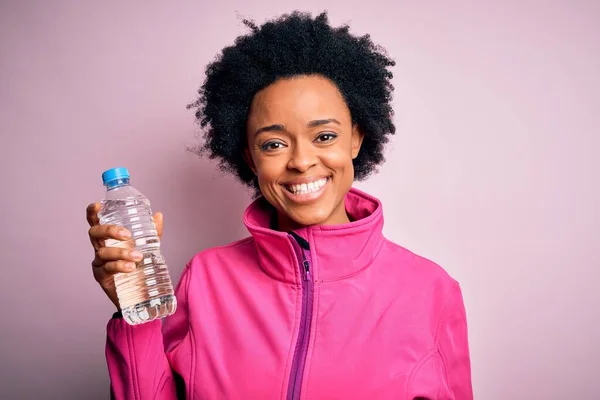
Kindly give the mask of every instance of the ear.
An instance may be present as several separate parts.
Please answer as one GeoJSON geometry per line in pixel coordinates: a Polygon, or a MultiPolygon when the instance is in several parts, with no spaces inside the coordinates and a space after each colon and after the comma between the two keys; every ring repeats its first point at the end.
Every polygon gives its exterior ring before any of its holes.
{"type": "Polygon", "coordinates": [[[356,123],[353,125],[351,143],[352,159],[356,159],[360,151],[364,137],[364,135],[356,123]]]}
{"type": "Polygon", "coordinates": [[[248,147],[247,146],[244,150],[244,159],[255,175],[257,175],[257,171],[256,168],[252,155],[248,147]]]}

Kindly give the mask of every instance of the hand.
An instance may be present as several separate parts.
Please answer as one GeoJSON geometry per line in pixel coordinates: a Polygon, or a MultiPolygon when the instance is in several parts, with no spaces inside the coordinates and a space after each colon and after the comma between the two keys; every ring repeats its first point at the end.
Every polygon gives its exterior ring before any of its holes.
{"type": "MultiPolygon", "coordinates": [[[[90,226],[89,232],[89,237],[93,247],[95,256],[92,265],[93,274],[95,279],[115,306],[119,309],[119,304],[114,281],[114,275],[121,272],[132,272],[136,267],[136,262],[142,261],[142,254],[133,248],[133,242],[131,242],[131,247],[106,247],[104,242],[108,239],[113,239],[121,241],[126,241],[131,238],[131,233],[125,228],[113,225],[100,225],[98,215],[101,206],[100,203],[92,203],[87,208],[86,212],[87,216],[87,220],[90,226]]],[[[158,212],[153,217],[159,238],[162,236],[163,224],[163,217],[162,213],[158,212]]]]}

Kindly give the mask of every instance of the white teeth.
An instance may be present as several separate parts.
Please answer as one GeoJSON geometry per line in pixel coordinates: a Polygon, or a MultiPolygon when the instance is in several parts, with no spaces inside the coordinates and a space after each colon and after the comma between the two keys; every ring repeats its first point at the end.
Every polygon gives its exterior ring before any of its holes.
{"type": "Polygon", "coordinates": [[[296,185],[288,185],[287,187],[292,193],[297,194],[306,194],[316,192],[320,190],[327,182],[327,177],[319,180],[307,183],[296,185]]]}

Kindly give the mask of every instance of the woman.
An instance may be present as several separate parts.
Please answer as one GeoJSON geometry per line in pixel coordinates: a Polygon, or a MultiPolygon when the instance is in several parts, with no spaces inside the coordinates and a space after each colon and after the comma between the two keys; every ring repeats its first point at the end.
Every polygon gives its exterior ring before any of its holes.
{"type": "MultiPolygon", "coordinates": [[[[252,33],[239,38],[208,67],[198,101],[194,105],[201,126],[207,128],[202,150],[261,195],[245,211],[244,222],[252,236],[227,246],[210,249],[197,254],[186,267],[177,288],[178,312],[164,320],[129,327],[117,312],[109,323],[106,355],[115,399],[164,399],[187,398],[218,399],[472,399],[465,313],[459,285],[437,266],[382,237],[383,215],[380,201],[351,187],[354,180],[367,177],[383,160],[383,147],[395,129],[392,121],[390,67],[395,64],[367,36],[353,37],[347,27],[331,28],[325,13],[314,18],[296,12],[258,27],[245,20],[252,33]]],[[[94,277],[118,308],[112,274],[128,271],[139,258],[123,249],[102,247],[103,239],[125,239],[118,227],[97,225],[98,204],[89,205],[90,237],[95,246],[94,277]]],[[[154,216],[158,229],[162,231],[162,215],[154,216]]]]}

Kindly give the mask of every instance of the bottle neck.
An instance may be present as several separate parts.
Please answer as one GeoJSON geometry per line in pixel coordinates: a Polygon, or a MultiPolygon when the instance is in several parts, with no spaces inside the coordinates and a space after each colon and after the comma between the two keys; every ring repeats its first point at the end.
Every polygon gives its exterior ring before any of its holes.
{"type": "Polygon", "coordinates": [[[121,187],[127,186],[131,183],[129,183],[129,178],[121,178],[123,179],[118,179],[110,181],[105,183],[105,188],[106,186],[107,190],[112,190],[121,187]]]}

